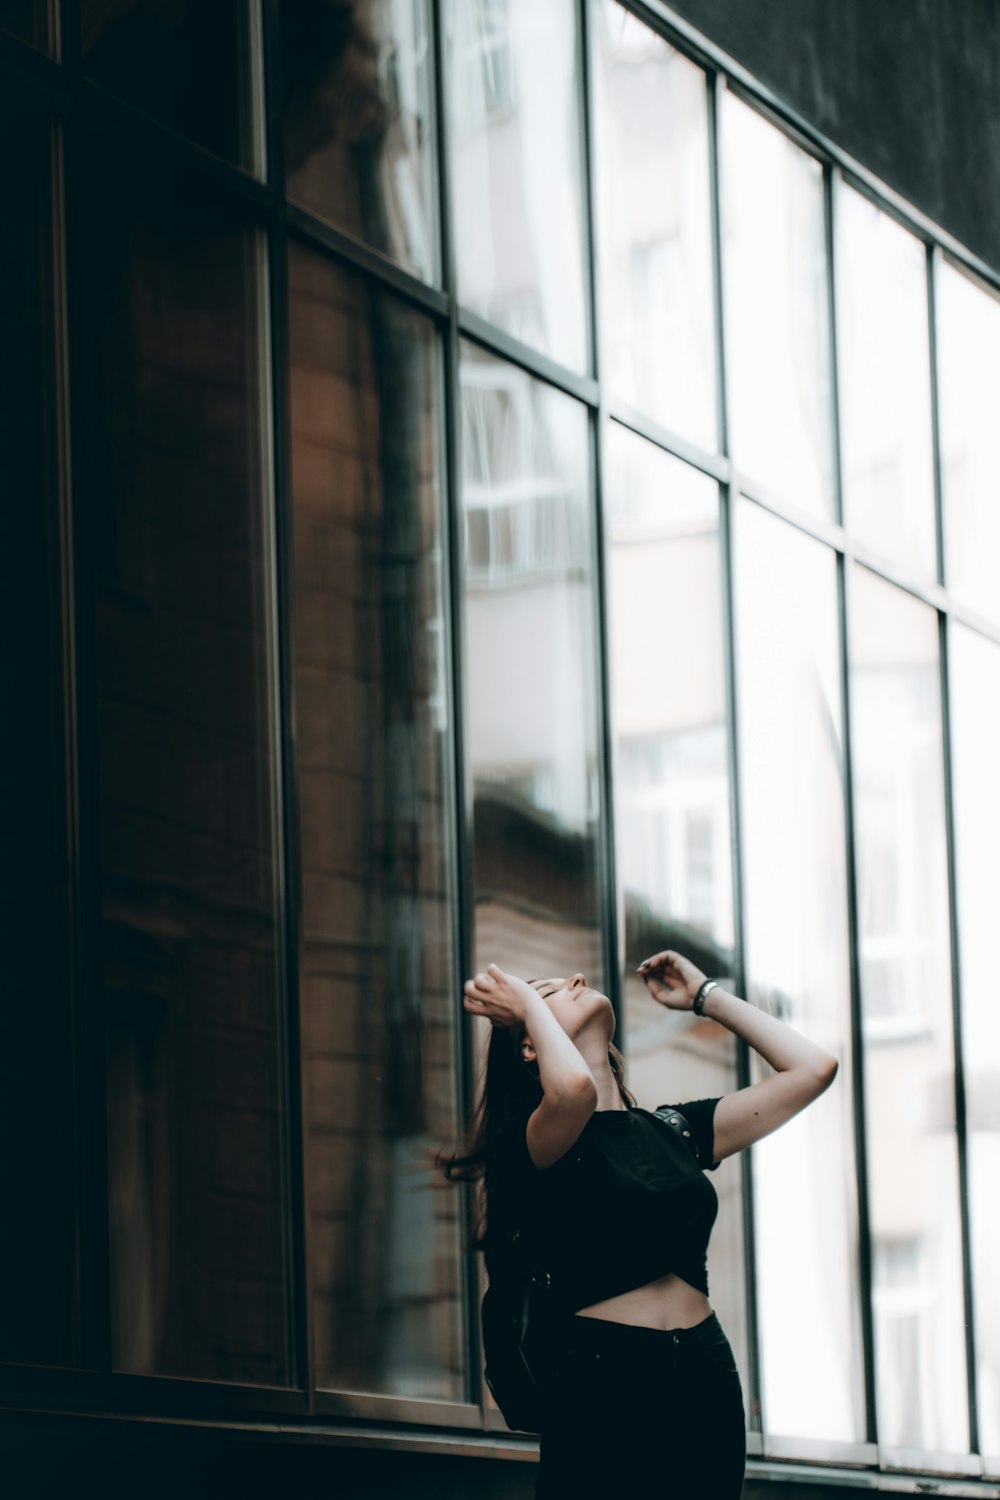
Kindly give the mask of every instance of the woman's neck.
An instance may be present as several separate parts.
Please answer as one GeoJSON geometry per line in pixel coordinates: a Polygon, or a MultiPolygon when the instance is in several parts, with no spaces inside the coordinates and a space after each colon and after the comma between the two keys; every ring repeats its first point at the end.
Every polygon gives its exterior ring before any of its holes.
{"type": "Polygon", "coordinates": [[[577,1036],[576,1045],[590,1070],[598,1089],[597,1110],[622,1109],[627,1107],[621,1093],[607,1053],[608,1042],[606,1038],[595,1038],[592,1045],[589,1038],[577,1036]]]}

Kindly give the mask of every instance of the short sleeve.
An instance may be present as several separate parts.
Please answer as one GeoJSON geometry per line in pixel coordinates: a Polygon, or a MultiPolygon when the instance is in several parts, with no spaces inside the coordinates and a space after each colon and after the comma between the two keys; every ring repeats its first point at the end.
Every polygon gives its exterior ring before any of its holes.
{"type": "Polygon", "coordinates": [[[687,1119],[691,1127],[696,1157],[703,1170],[716,1170],[721,1163],[714,1159],[714,1111],[722,1096],[677,1102],[657,1106],[658,1109],[675,1109],[687,1119]]]}

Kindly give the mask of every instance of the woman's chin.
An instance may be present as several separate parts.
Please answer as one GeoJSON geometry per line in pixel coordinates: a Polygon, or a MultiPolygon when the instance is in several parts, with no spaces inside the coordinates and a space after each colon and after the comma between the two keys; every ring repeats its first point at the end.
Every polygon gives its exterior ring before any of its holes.
{"type": "Polygon", "coordinates": [[[605,1011],[609,1012],[613,1018],[614,1014],[612,1003],[608,997],[596,991],[588,995],[586,1003],[593,1014],[595,1014],[605,1011]]]}

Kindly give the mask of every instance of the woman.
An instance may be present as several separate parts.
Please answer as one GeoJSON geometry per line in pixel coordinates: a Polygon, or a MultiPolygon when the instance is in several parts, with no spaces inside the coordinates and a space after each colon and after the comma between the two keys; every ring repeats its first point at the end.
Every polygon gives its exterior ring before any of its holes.
{"type": "Polygon", "coordinates": [[[612,1041],[617,1021],[609,998],[588,986],[583,975],[526,982],[492,964],[465,984],[464,1008],[492,1023],[482,1094],[470,1152],[450,1159],[447,1176],[484,1176],[485,1218],[472,1248],[483,1249],[491,1278],[505,1231],[522,1226],[552,1278],[553,1314],[543,1372],[546,1409],[541,1425],[537,1499],[607,1497],[624,1476],[654,1496],[738,1500],[745,1470],[745,1416],[740,1378],[731,1347],[707,1297],[706,1251],[719,1200],[704,1173],[776,1129],[826,1091],[838,1069],[837,1059],[783,1023],[721,988],[680,953],[668,950],[646,960],[639,969],[653,998],[665,1007],[707,1015],[747,1041],[774,1070],[771,1077],[722,1097],[676,1103],[692,1134],[687,1141],[655,1113],[638,1105],[625,1085],[622,1056],[612,1041]]]}

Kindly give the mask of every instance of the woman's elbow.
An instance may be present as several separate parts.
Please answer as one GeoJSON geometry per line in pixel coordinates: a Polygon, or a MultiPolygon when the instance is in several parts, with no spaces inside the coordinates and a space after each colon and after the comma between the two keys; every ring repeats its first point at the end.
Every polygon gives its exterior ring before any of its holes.
{"type": "Polygon", "coordinates": [[[817,1076],[821,1092],[825,1091],[833,1082],[839,1070],[839,1061],[833,1054],[829,1054],[825,1060],[820,1064],[817,1070],[817,1076]]]}

